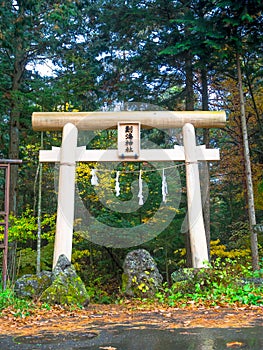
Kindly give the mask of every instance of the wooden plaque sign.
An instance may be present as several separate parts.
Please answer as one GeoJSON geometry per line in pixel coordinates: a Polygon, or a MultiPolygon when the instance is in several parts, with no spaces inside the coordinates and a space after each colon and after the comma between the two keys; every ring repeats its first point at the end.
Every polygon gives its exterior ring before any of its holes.
{"type": "Polygon", "coordinates": [[[133,158],[137,159],[139,157],[140,153],[140,122],[119,122],[118,125],[118,156],[122,158],[133,158]]]}

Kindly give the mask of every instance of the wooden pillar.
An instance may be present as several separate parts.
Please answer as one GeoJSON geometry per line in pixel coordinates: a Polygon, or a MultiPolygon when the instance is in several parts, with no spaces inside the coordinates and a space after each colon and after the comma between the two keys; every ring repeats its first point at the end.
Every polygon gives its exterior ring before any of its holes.
{"type": "Polygon", "coordinates": [[[62,144],[60,152],[59,188],[58,189],[58,202],[57,215],[56,232],[53,262],[53,268],[54,268],[60,255],[64,253],[71,262],[72,247],[73,227],[74,216],[75,182],[76,155],[78,131],[77,127],[70,123],[67,123],[63,128],[63,133],[62,144]]]}
{"type": "Polygon", "coordinates": [[[196,149],[195,130],[193,125],[187,122],[183,127],[183,134],[185,158],[186,170],[187,197],[188,209],[188,220],[190,236],[190,240],[192,257],[193,267],[198,268],[204,267],[208,261],[208,253],[206,237],[203,218],[199,175],[197,154],[196,149]]]}

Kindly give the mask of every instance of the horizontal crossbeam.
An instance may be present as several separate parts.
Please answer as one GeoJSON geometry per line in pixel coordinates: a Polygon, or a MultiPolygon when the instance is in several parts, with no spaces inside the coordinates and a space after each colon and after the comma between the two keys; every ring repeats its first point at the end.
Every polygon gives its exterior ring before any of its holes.
{"type": "Polygon", "coordinates": [[[49,131],[62,130],[67,123],[72,123],[80,130],[101,130],[105,129],[116,128],[119,122],[124,122],[128,120],[130,122],[140,122],[143,129],[144,128],[155,128],[159,129],[180,128],[187,123],[191,123],[194,127],[205,128],[217,128],[224,127],[226,122],[226,113],[223,111],[130,111],[108,112],[103,112],[34,112],[32,115],[32,125],[34,130],[39,131],[49,131]]]}
{"type": "MultiPolygon", "coordinates": [[[[83,147],[77,147],[75,157],[75,162],[120,162],[124,160],[129,161],[141,162],[144,161],[150,162],[159,161],[185,161],[185,154],[183,146],[177,146],[173,149],[141,149],[139,158],[122,158],[118,155],[118,151],[116,149],[104,150],[86,150],[85,146],[83,147]]],[[[196,147],[196,156],[197,160],[211,161],[215,161],[220,159],[219,153],[219,149],[206,149],[204,145],[196,147]]],[[[52,147],[52,150],[40,150],[40,162],[60,162],[60,158],[61,150],[59,147],[52,147]]]]}

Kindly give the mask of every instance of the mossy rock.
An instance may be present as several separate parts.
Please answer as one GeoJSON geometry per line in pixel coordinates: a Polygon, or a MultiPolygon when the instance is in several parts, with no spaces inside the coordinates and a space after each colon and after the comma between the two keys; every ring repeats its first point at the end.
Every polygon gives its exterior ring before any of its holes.
{"type": "Polygon", "coordinates": [[[51,276],[51,272],[45,271],[35,275],[31,274],[25,275],[18,279],[15,283],[14,291],[17,297],[29,299],[36,299],[51,285],[52,281],[51,276]]]}
{"type": "Polygon", "coordinates": [[[73,305],[88,305],[90,299],[84,284],[81,279],[77,274],[74,267],[70,262],[65,255],[61,255],[59,258],[55,268],[52,272],[42,272],[36,275],[25,275],[16,281],[15,286],[15,292],[18,297],[32,299],[38,299],[43,302],[46,302],[50,304],[73,305]]]}
{"type": "Polygon", "coordinates": [[[46,302],[50,304],[73,305],[81,305],[86,304],[89,300],[89,296],[83,283],[79,276],[66,276],[63,272],[57,276],[57,277],[53,282],[51,286],[46,289],[41,296],[40,300],[43,302],[46,302]]]}
{"type": "Polygon", "coordinates": [[[162,282],[162,277],[159,272],[156,264],[154,260],[149,253],[149,252],[143,249],[139,249],[128,253],[125,259],[123,266],[124,271],[122,275],[122,290],[124,294],[130,297],[150,298],[154,296],[160,286],[162,282]]]}
{"type": "Polygon", "coordinates": [[[46,302],[50,304],[73,305],[87,305],[89,301],[89,296],[86,289],[84,284],[81,279],[77,274],[74,267],[70,262],[65,255],[61,255],[53,271],[52,276],[52,283],[42,294],[40,298],[41,302],[46,302]]]}
{"type": "Polygon", "coordinates": [[[171,278],[174,283],[185,281],[193,281],[193,280],[195,277],[198,270],[193,268],[183,268],[176,271],[175,271],[171,274],[171,278]]]}

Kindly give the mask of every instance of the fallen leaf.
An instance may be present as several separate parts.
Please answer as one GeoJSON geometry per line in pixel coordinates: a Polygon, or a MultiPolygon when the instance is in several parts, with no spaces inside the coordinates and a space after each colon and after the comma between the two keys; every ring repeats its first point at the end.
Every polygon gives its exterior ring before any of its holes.
{"type": "Polygon", "coordinates": [[[117,348],[109,346],[110,347],[105,346],[107,347],[101,347],[98,349],[111,350],[117,350],[117,348]]]}
{"type": "Polygon", "coordinates": [[[232,342],[229,342],[225,345],[229,348],[236,348],[245,346],[245,343],[236,341],[232,342]]]}

